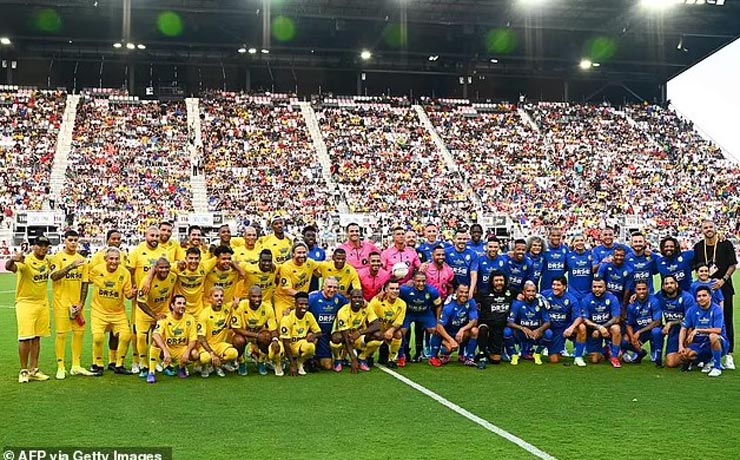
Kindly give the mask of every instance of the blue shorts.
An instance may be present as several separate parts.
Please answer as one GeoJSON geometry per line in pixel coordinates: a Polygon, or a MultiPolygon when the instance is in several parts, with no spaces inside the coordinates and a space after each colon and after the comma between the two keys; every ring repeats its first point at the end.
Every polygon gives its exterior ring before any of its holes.
{"type": "Polygon", "coordinates": [[[436,326],[436,321],[435,314],[430,310],[426,310],[428,311],[418,313],[414,312],[407,312],[403,325],[403,329],[409,329],[412,323],[416,323],[418,328],[419,323],[424,329],[434,329],[436,326]]]}
{"type": "MultiPolygon", "coordinates": [[[[710,362],[713,358],[712,354],[711,343],[708,337],[706,339],[701,341],[692,343],[688,348],[693,351],[697,353],[696,360],[700,362],[710,362]]],[[[720,337],[722,345],[722,349],[721,353],[723,357],[728,353],[729,345],[727,341],[724,337],[720,337]]]]}
{"type": "Polygon", "coordinates": [[[332,356],[330,344],[331,334],[323,334],[319,339],[316,350],[316,355],[315,355],[317,359],[323,359],[332,358],[332,356]]]}
{"type": "Polygon", "coordinates": [[[553,335],[548,351],[551,354],[559,354],[565,350],[566,338],[562,335],[568,326],[553,328],[549,329],[552,331],[553,335]]]}
{"type": "Polygon", "coordinates": [[[679,347],[679,337],[681,326],[677,325],[670,329],[670,331],[667,337],[667,342],[666,355],[678,353],[679,347]]]}

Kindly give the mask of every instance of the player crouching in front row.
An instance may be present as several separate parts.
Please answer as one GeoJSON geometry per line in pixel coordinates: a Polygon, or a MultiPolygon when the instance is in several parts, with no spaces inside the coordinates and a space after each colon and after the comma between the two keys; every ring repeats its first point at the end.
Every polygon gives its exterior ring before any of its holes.
{"type": "Polygon", "coordinates": [[[517,365],[521,356],[525,359],[533,359],[536,365],[542,365],[541,354],[544,348],[549,348],[552,342],[553,334],[550,328],[551,324],[545,298],[537,296],[537,287],[531,280],[524,283],[522,294],[525,300],[514,300],[509,316],[507,327],[504,331],[504,341],[507,352],[510,356],[512,365],[517,365]],[[515,353],[515,347],[518,343],[519,353],[515,353]]]}
{"type": "Polygon", "coordinates": [[[299,290],[295,295],[295,309],[291,310],[289,314],[282,317],[280,323],[280,338],[283,344],[284,350],[290,362],[290,376],[307,375],[304,366],[305,361],[315,356],[317,343],[322,334],[321,330],[313,314],[308,311],[308,294],[299,290]]]}
{"type": "Polygon", "coordinates": [[[231,320],[231,328],[233,332],[232,343],[240,354],[239,375],[247,375],[247,368],[244,353],[253,354],[258,360],[258,371],[260,375],[267,375],[266,362],[272,363],[276,377],[284,375],[282,363],[283,354],[283,347],[278,338],[278,327],[273,307],[271,303],[264,301],[262,289],[258,286],[253,286],[249,291],[248,299],[234,302],[237,306],[234,310],[231,320]]]}
{"type": "Polygon", "coordinates": [[[723,309],[717,304],[712,302],[712,290],[706,286],[702,286],[697,289],[696,296],[697,305],[687,311],[684,318],[679,335],[679,353],[684,363],[684,370],[689,370],[693,363],[705,362],[701,372],[708,373],[710,377],[716,377],[722,374],[721,358],[727,353],[729,343],[725,327],[723,309]]]}
{"type": "Polygon", "coordinates": [[[197,330],[198,340],[202,349],[199,357],[202,367],[201,376],[207,378],[215,366],[215,373],[220,377],[226,377],[222,365],[235,362],[238,356],[238,351],[228,340],[230,332],[230,327],[231,308],[224,305],[224,289],[217,286],[211,289],[209,297],[209,306],[203,309],[198,320],[197,330]]]}
{"type": "Polygon", "coordinates": [[[365,308],[362,290],[354,289],[350,292],[350,304],[344,306],[338,311],[336,319],[336,327],[331,336],[331,345],[333,356],[339,356],[341,347],[344,347],[351,360],[351,373],[357,373],[358,369],[366,372],[371,371],[367,359],[373,356],[381,345],[383,338],[380,332],[380,322],[373,308],[365,308]],[[359,363],[355,351],[359,351],[359,363]]]}
{"type": "Polygon", "coordinates": [[[469,286],[460,283],[456,291],[456,299],[445,305],[437,322],[434,334],[430,340],[431,348],[431,357],[428,363],[435,367],[440,367],[449,362],[451,353],[457,350],[464,359],[464,365],[475,367],[476,363],[474,359],[477,346],[478,332],[477,324],[478,316],[478,307],[476,301],[469,298],[469,286]],[[445,349],[442,358],[438,357],[442,345],[445,349]],[[467,343],[464,351],[460,348],[467,343]]]}
{"type": "Polygon", "coordinates": [[[177,375],[181,378],[188,378],[187,366],[192,362],[198,362],[200,356],[198,349],[197,320],[191,315],[186,313],[187,302],[185,296],[175,294],[169,307],[170,311],[165,318],[158,321],[152,335],[152,344],[149,354],[150,364],[147,379],[147,383],[156,383],[155,371],[157,362],[162,359],[165,367],[164,371],[165,375],[173,376],[177,375]],[[179,366],[177,373],[170,367],[173,363],[179,366]]]}

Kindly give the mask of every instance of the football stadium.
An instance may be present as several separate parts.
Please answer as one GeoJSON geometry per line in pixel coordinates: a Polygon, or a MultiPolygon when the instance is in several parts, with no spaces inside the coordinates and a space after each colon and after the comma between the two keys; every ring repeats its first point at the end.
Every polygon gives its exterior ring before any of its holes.
{"type": "Polygon", "coordinates": [[[6,411],[0,437],[3,460],[400,459],[740,459],[740,380],[734,359],[740,229],[740,0],[0,0],[0,410],[6,411]]]}

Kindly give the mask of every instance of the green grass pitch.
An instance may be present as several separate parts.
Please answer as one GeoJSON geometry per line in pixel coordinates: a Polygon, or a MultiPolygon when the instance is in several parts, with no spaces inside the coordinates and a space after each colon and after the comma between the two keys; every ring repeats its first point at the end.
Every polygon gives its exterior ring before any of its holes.
{"type": "MultiPolygon", "coordinates": [[[[55,364],[53,337],[42,340],[41,369],[52,376],[52,381],[17,384],[18,363],[15,319],[13,307],[14,275],[0,275],[0,389],[4,422],[0,435],[0,446],[59,447],[173,447],[174,459],[286,458],[356,459],[477,458],[533,459],[534,455],[497,436],[378,369],[361,375],[327,372],[296,378],[257,375],[251,364],[249,377],[230,374],[224,379],[193,376],[186,381],[161,376],[157,385],[148,385],[137,377],[106,374],[103,378],[68,377],[65,381],[54,381],[55,364]]],[[[506,365],[480,370],[463,367],[455,362],[439,370],[420,363],[398,371],[407,377],[559,459],[736,459],[740,457],[740,372],[728,371],[716,380],[697,372],[683,374],[676,370],[657,369],[650,363],[626,365],[618,371],[606,365],[577,367],[523,362],[516,368],[506,365]]],[[[89,366],[91,346],[88,334],[82,363],[89,366]]]]}

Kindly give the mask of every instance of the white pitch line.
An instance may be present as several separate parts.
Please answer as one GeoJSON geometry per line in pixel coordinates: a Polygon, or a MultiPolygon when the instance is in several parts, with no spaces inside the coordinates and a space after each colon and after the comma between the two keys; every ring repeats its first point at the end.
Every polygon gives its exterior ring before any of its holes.
{"type": "Polygon", "coordinates": [[[384,366],[376,366],[376,367],[400,381],[431,398],[451,410],[486,429],[491,432],[505,439],[541,459],[546,460],[557,460],[555,457],[541,450],[533,445],[485,420],[421,385],[394,371],[389,369],[384,366]]]}

